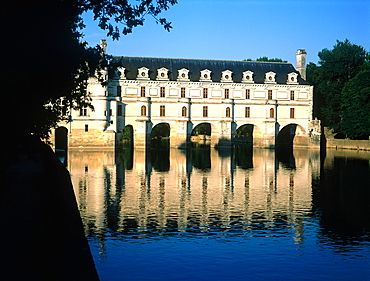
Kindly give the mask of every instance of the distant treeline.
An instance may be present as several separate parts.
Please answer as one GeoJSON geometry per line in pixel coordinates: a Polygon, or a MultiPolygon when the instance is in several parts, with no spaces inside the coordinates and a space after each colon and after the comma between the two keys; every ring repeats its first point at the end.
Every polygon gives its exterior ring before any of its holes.
{"type": "Polygon", "coordinates": [[[242,60],[245,61],[250,61],[267,62],[280,62],[287,63],[287,61],[285,60],[283,60],[279,58],[268,58],[267,56],[263,56],[263,57],[258,58],[255,60],[249,58],[247,59],[242,60]]]}

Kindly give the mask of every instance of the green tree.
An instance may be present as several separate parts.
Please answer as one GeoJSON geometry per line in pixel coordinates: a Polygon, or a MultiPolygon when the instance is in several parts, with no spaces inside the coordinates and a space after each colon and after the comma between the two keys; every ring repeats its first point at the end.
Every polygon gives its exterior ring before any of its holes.
{"type": "Polygon", "coordinates": [[[106,31],[108,36],[117,39],[123,34],[131,33],[133,28],[143,24],[146,16],[150,15],[168,31],[171,27],[171,23],[161,18],[157,18],[161,11],[166,10],[172,5],[176,3],[176,0],[141,0],[131,4],[125,0],[110,1],[106,0],[97,1],[79,0],[22,0],[20,1],[5,1],[2,5],[0,11],[0,23],[2,27],[2,38],[7,41],[2,41],[2,61],[0,65],[0,73],[2,89],[2,99],[1,108],[3,129],[7,132],[7,139],[9,143],[30,134],[43,138],[47,138],[51,128],[64,117],[62,108],[78,108],[89,106],[90,98],[86,90],[87,78],[106,66],[109,58],[103,55],[99,47],[90,47],[85,43],[80,43],[82,36],[81,30],[84,26],[82,14],[91,10],[99,27],[106,31]]]}
{"type": "Polygon", "coordinates": [[[332,50],[324,49],[318,53],[319,59],[319,66],[312,64],[308,64],[307,75],[308,81],[314,86],[315,96],[322,96],[323,100],[323,104],[321,106],[321,111],[324,125],[334,129],[335,132],[341,132],[342,89],[349,80],[356,76],[356,74],[364,68],[366,62],[367,52],[363,47],[353,44],[347,39],[343,42],[337,41],[332,50]]]}
{"type": "Polygon", "coordinates": [[[314,63],[310,62],[307,66],[306,71],[307,81],[314,87],[313,96],[314,103],[313,104],[313,115],[321,120],[323,120],[322,112],[322,108],[324,104],[324,100],[322,94],[317,90],[319,86],[320,80],[320,66],[319,66],[314,63]]]}
{"type": "Polygon", "coordinates": [[[211,125],[208,123],[202,123],[198,125],[193,129],[192,135],[196,136],[201,135],[211,135],[211,125]]]}
{"type": "MultiPolygon", "coordinates": [[[[280,62],[287,63],[287,61],[285,60],[283,60],[279,58],[268,58],[267,56],[263,56],[263,57],[258,58],[254,61],[263,62],[280,62]]],[[[253,60],[249,58],[250,59],[246,59],[243,61],[253,61],[253,60]]]]}
{"type": "Polygon", "coordinates": [[[370,70],[365,70],[359,72],[355,77],[348,81],[342,91],[342,102],[341,129],[349,138],[356,139],[369,139],[370,133],[370,70]]]}

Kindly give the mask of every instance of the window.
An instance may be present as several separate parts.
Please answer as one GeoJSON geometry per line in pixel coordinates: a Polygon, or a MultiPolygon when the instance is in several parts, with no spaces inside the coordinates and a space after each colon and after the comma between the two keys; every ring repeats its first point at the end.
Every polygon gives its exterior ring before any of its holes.
{"type": "Polygon", "coordinates": [[[118,105],[117,114],[119,116],[123,116],[123,115],[122,112],[123,114],[122,109],[122,105],[118,105]]]}
{"type": "Polygon", "coordinates": [[[250,118],[250,107],[246,107],[245,110],[245,116],[246,118],[250,118]]]}
{"type": "Polygon", "coordinates": [[[248,71],[243,72],[242,82],[247,83],[254,83],[253,78],[253,74],[254,74],[253,72],[248,70],[248,71]]]}
{"type": "Polygon", "coordinates": [[[146,89],[146,88],[142,86],[141,89],[141,97],[145,97],[146,89]]]}
{"type": "Polygon", "coordinates": [[[276,73],[275,73],[271,71],[267,73],[265,73],[265,83],[274,83],[274,84],[276,83],[275,79],[276,73]]]}
{"type": "Polygon", "coordinates": [[[208,88],[203,88],[203,98],[208,98],[208,88]]]}
{"type": "Polygon", "coordinates": [[[62,115],[66,115],[67,113],[67,107],[64,105],[62,105],[61,112],[62,115]]]}
{"type": "Polygon", "coordinates": [[[290,118],[295,118],[295,112],[294,108],[290,108],[290,118]]]}
{"type": "Polygon", "coordinates": [[[298,74],[293,72],[288,74],[287,84],[298,84],[298,79],[297,81],[298,74]]]}
{"type": "Polygon", "coordinates": [[[290,100],[294,100],[295,99],[295,95],[294,91],[290,91],[290,100]]]}
{"type": "Polygon", "coordinates": [[[230,107],[227,107],[226,110],[226,117],[230,117],[231,115],[230,107]]]}
{"type": "Polygon", "coordinates": [[[157,78],[155,79],[160,80],[168,80],[168,69],[164,68],[159,68],[161,69],[157,69],[157,78]]]}
{"type": "Polygon", "coordinates": [[[87,116],[87,108],[83,107],[85,108],[81,108],[80,111],[80,116],[87,116]]]}
{"type": "Polygon", "coordinates": [[[146,116],[147,115],[146,112],[146,106],[142,105],[144,106],[141,106],[141,116],[146,116]]]}
{"type": "Polygon", "coordinates": [[[272,90],[268,90],[268,100],[272,100],[272,90]]]}
{"type": "Polygon", "coordinates": [[[181,88],[181,98],[185,98],[185,88],[181,88]]]}
{"type": "Polygon", "coordinates": [[[250,89],[246,89],[246,93],[245,97],[246,99],[250,99],[250,89]]]}
{"type": "Polygon", "coordinates": [[[149,80],[149,69],[145,67],[142,67],[138,69],[138,74],[137,78],[140,79],[145,80],[149,80]]]}
{"type": "Polygon", "coordinates": [[[184,105],[184,107],[182,107],[182,117],[186,117],[187,115],[187,109],[184,105]]]}
{"type": "Polygon", "coordinates": [[[229,99],[229,89],[225,89],[225,99],[229,99]]]}
{"type": "Polygon", "coordinates": [[[203,117],[208,117],[208,106],[203,106],[203,117]]]}
{"type": "Polygon", "coordinates": [[[211,81],[211,71],[207,69],[200,71],[200,81],[211,81]]]}
{"type": "Polygon", "coordinates": [[[85,132],[88,132],[88,124],[85,124],[85,132]]]}
{"type": "Polygon", "coordinates": [[[222,72],[221,78],[221,82],[232,82],[232,74],[233,72],[229,70],[226,70],[222,72]]]}
{"type": "Polygon", "coordinates": [[[163,117],[165,116],[165,107],[166,106],[162,105],[160,107],[160,116],[163,117]]]}
{"type": "Polygon", "coordinates": [[[160,97],[165,97],[165,87],[160,87],[160,97]]]}
{"type": "Polygon", "coordinates": [[[189,81],[189,70],[188,70],[184,68],[183,68],[179,70],[178,71],[178,75],[177,80],[180,81],[189,81]]]}
{"type": "Polygon", "coordinates": [[[275,117],[275,113],[273,108],[270,108],[270,116],[268,117],[273,118],[275,117]]]}

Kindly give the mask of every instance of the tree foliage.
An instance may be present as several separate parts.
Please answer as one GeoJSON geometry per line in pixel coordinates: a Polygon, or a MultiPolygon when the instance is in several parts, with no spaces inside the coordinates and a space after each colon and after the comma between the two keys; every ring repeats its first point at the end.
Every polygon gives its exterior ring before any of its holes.
{"type": "Polygon", "coordinates": [[[342,91],[348,81],[355,77],[358,73],[366,67],[368,59],[368,54],[364,48],[358,45],[352,43],[347,39],[342,42],[337,40],[337,42],[331,50],[325,49],[318,53],[319,59],[319,65],[312,63],[308,64],[307,69],[307,79],[314,87],[314,94],[315,102],[320,104],[321,117],[324,125],[334,129],[335,132],[341,132],[346,134],[342,127],[342,117],[343,105],[342,91]]]}
{"type": "MultiPolygon", "coordinates": [[[[279,58],[269,58],[266,56],[262,56],[264,57],[257,58],[255,61],[262,62],[280,62],[287,63],[287,61],[285,60],[283,60],[279,58]]],[[[255,60],[253,60],[249,58],[250,59],[243,60],[246,61],[253,61],[255,60]]]]}
{"type": "Polygon", "coordinates": [[[341,127],[342,131],[346,133],[347,136],[353,139],[368,139],[370,135],[370,70],[359,71],[357,75],[346,83],[342,91],[342,112],[341,127]]]}
{"type": "Polygon", "coordinates": [[[200,124],[196,126],[193,130],[192,135],[196,136],[201,135],[211,135],[211,125],[208,123],[200,123],[200,124]]]}
{"type": "Polygon", "coordinates": [[[5,1],[0,10],[0,23],[2,27],[2,62],[0,66],[0,73],[3,97],[1,108],[3,124],[9,132],[9,139],[18,139],[25,135],[32,134],[43,138],[47,138],[51,128],[64,118],[63,108],[80,108],[90,105],[90,98],[86,90],[87,78],[97,73],[108,64],[109,57],[104,55],[99,46],[91,47],[81,41],[82,36],[81,29],[85,26],[82,17],[84,12],[92,11],[99,27],[107,31],[107,36],[117,39],[123,34],[131,33],[133,28],[143,24],[146,16],[150,15],[168,31],[172,24],[165,19],[157,18],[160,13],[176,3],[176,0],[143,0],[137,1],[117,0],[113,1],[103,0],[37,0],[31,1],[5,1]]]}
{"type": "MultiPolygon", "coordinates": [[[[107,30],[107,36],[117,39],[119,38],[121,33],[125,35],[132,32],[133,28],[144,24],[145,16],[150,15],[155,19],[157,23],[163,25],[164,29],[168,31],[172,28],[171,23],[164,18],[156,18],[161,12],[169,9],[171,5],[177,4],[177,0],[159,0],[155,1],[151,0],[139,0],[137,5],[131,4],[126,0],[105,1],[84,1],[81,3],[81,7],[84,12],[92,10],[94,14],[94,20],[99,21],[99,27],[104,30],[107,30]],[[122,30],[117,23],[123,26],[122,30]]],[[[83,24],[81,17],[79,20],[79,24],[83,24]]]]}

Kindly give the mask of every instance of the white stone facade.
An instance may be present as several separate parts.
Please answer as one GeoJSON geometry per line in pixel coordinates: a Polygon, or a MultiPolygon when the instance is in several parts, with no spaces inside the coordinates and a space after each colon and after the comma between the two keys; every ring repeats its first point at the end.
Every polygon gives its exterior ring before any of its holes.
{"type": "Polygon", "coordinates": [[[72,121],[68,124],[60,124],[69,130],[69,147],[116,147],[121,145],[121,136],[125,126],[132,126],[134,134],[134,147],[147,147],[152,128],[159,123],[167,123],[170,127],[170,147],[183,147],[188,145],[192,131],[199,123],[210,123],[212,128],[211,139],[211,146],[231,144],[238,129],[244,125],[253,125],[253,145],[263,147],[274,147],[279,134],[284,127],[294,126],[294,145],[311,146],[310,137],[312,130],[313,87],[307,84],[290,64],[276,63],[183,60],[177,59],[136,58],[127,58],[127,64],[122,56],[123,65],[112,65],[106,87],[94,78],[90,78],[87,91],[91,93],[92,101],[95,110],[77,111],[72,112],[72,121]],[[157,60],[161,60],[161,67],[154,68],[157,60]],[[176,69],[170,66],[176,63],[180,66],[176,69]],[[286,72],[278,72],[281,68],[286,68],[286,72]],[[231,66],[217,72],[225,66],[231,66]],[[139,65],[146,61],[147,65],[139,65]],[[140,66],[136,68],[133,62],[140,66]],[[196,65],[199,71],[194,71],[196,65]]]}

